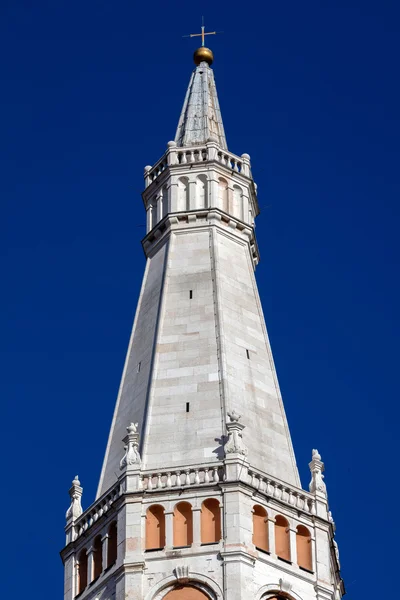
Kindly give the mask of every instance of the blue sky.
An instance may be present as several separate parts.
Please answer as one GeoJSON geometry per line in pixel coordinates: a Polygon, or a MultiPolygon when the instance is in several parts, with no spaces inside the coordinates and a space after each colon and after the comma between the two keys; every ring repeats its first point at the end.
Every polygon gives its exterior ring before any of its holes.
{"type": "Polygon", "coordinates": [[[215,55],[214,71],[230,151],[250,154],[262,211],[256,225],[262,261],[256,273],[303,485],[308,486],[311,448],[318,448],[326,465],[326,478],[349,599],[364,600],[397,566],[396,525],[377,503],[396,497],[395,468],[398,457],[399,234],[400,85],[398,79],[400,10],[396,1],[275,2],[185,3],[81,2],[4,0],[0,8],[1,90],[0,194],[2,211],[1,378],[2,418],[3,540],[7,540],[2,596],[13,595],[22,573],[31,599],[49,600],[62,595],[63,571],[58,553],[64,542],[64,518],[71,479],[78,472],[84,489],[84,506],[88,506],[94,497],[144,267],[141,245],[145,220],[141,198],[143,166],[156,162],[174,134],[191,70],[195,42],[181,36],[199,29],[202,13],[209,28],[225,31],[209,41],[215,55]]]}

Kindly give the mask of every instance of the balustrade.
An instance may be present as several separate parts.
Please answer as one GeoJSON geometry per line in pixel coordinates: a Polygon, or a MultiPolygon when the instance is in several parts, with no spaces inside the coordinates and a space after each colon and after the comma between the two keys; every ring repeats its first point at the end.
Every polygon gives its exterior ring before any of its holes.
{"type": "Polygon", "coordinates": [[[170,489],[188,486],[200,485],[214,483],[218,483],[223,477],[223,471],[222,467],[216,466],[208,467],[194,467],[183,470],[173,470],[155,473],[142,473],[140,477],[139,488],[148,491],[155,489],[170,489]]]}
{"type": "Polygon", "coordinates": [[[263,475],[259,472],[251,469],[249,469],[246,482],[252,486],[255,490],[260,492],[260,493],[283,502],[298,509],[311,514],[316,514],[315,500],[306,492],[290,488],[263,475]]]}
{"type": "Polygon", "coordinates": [[[117,500],[121,493],[119,484],[112,489],[103,497],[91,507],[83,513],[81,517],[78,518],[75,525],[76,537],[78,537],[86,531],[102,516],[108,512],[114,502],[117,500]]]}
{"type": "Polygon", "coordinates": [[[179,148],[175,145],[171,145],[161,159],[152,167],[146,167],[145,174],[145,183],[147,187],[161,175],[168,166],[200,163],[209,160],[215,160],[230,170],[250,176],[250,168],[249,157],[245,154],[240,158],[233,154],[226,151],[217,151],[216,149],[205,146],[190,148],[179,148]]]}

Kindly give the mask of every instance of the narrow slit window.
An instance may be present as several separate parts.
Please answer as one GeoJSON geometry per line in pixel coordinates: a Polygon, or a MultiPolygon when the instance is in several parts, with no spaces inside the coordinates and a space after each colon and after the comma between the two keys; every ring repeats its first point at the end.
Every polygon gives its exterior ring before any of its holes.
{"type": "Polygon", "coordinates": [[[193,290],[190,290],[189,293],[190,300],[191,299],[193,298],[193,290]]]}
{"type": "Polygon", "coordinates": [[[248,349],[246,349],[247,360],[248,359],[250,359],[250,354],[248,349]]]}
{"type": "Polygon", "coordinates": [[[141,363],[140,361],[137,365],[137,373],[139,373],[141,369],[141,363]]]}
{"type": "Polygon", "coordinates": [[[186,413],[189,413],[190,407],[190,403],[188,402],[186,402],[186,413]]]}

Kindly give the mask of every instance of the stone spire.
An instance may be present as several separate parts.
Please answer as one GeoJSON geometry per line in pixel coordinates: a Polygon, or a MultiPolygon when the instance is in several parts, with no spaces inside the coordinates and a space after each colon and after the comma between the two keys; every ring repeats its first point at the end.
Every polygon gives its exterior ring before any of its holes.
{"type": "Polygon", "coordinates": [[[227,149],[225,134],[218,99],[213,72],[209,65],[206,61],[202,61],[195,69],[191,77],[182,110],[176,133],[175,140],[178,146],[183,147],[202,145],[211,140],[216,141],[221,149],[227,149]]]}
{"type": "Polygon", "coordinates": [[[70,490],[71,503],[67,513],[66,545],[61,554],[65,568],[64,600],[107,598],[178,600],[183,598],[228,600],[267,599],[290,596],[293,600],[339,600],[345,592],[339,569],[339,556],[323,478],[324,465],[317,449],[312,452],[310,491],[302,490],[254,273],[259,260],[255,229],[259,206],[248,154],[236,155],[227,150],[211,65],[213,53],[203,45],[194,52],[196,67],[191,79],[176,136],[155,164],[145,168],[145,187],[142,196],[147,218],[146,234],[142,243],[147,262],[95,502],[82,512],[80,482],[76,476],[70,490]]]}

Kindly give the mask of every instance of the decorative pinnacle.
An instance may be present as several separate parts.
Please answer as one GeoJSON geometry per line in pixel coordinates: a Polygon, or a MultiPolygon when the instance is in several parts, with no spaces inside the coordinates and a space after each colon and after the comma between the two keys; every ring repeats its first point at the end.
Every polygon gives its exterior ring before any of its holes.
{"type": "Polygon", "coordinates": [[[324,463],[322,462],[320,453],[316,449],[312,449],[312,459],[309,466],[311,473],[311,480],[309,486],[309,491],[318,495],[327,496],[326,486],[323,480],[325,478],[322,474],[324,470],[324,463]]]}
{"type": "Polygon", "coordinates": [[[69,493],[71,499],[71,503],[66,513],[66,517],[67,523],[70,521],[75,521],[82,513],[81,499],[83,491],[83,488],[82,488],[77,474],[72,482],[72,484],[69,493]]]}
{"type": "Polygon", "coordinates": [[[225,446],[225,454],[240,454],[246,457],[248,450],[243,441],[242,436],[242,432],[245,427],[246,426],[239,422],[239,420],[242,417],[234,409],[228,413],[227,413],[230,420],[226,425],[228,433],[228,439],[225,446]]]}
{"type": "Polygon", "coordinates": [[[134,466],[134,467],[139,467],[141,463],[141,459],[140,454],[138,448],[139,442],[138,423],[131,422],[127,429],[128,434],[123,440],[125,453],[123,457],[120,462],[120,470],[134,466]]]}

